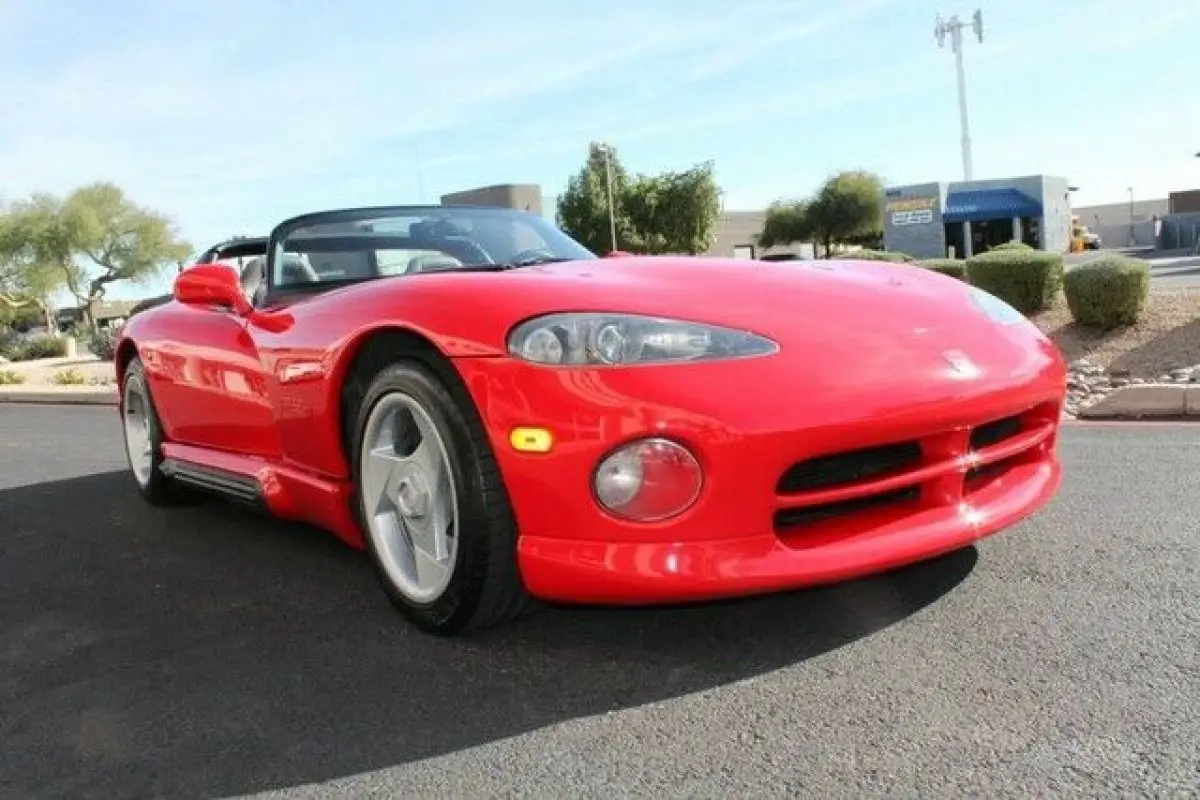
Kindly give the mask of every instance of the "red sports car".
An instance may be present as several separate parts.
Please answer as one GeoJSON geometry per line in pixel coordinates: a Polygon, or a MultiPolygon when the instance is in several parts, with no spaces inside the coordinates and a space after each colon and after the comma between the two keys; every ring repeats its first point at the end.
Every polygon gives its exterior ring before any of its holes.
{"type": "Polygon", "coordinates": [[[1008,304],[952,278],[902,263],[841,261],[767,262],[695,257],[597,257],[538,215],[498,208],[392,207],[322,212],[284,221],[268,236],[263,258],[238,273],[224,264],[197,264],[178,275],[171,300],[134,316],[123,330],[116,363],[129,464],[139,492],[152,504],[183,501],[197,489],[261,506],[278,517],[315,524],[368,551],[388,596],[409,619],[426,630],[447,633],[509,620],[538,599],[575,603],[644,604],[689,601],[790,589],[866,575],[961,548],[1031,515],[1054,495],[1062,478],[1055,445],[1066,388],[1066,366],[1054,345],[1008,304]]]}

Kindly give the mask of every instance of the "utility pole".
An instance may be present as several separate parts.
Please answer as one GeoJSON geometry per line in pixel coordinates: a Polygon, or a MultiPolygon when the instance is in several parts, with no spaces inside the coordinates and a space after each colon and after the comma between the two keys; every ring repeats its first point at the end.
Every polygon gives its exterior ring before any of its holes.
{"type": "Polygon", "coordinates": [[[1134,191],[1132,187],[1127,188],[1129,196],[1129,237],[1128,244],[1131,248],[1136,244],[1135,227],[1134,217],[1135,219],[1134,191]]]}
{"type": "Polygon", "coordinates": [[[610,222],[611,249],[614,251],[618,250],[617,236],[616,232],[614,199],[610,152],[609,146],[605,144],[601,146],[605,159],[607,190],[607,197],[610,222]]]}
{"type": "Polygon", "coordinates": [[[962,157],[964,180],[969,181],[973,179],[973,166],[969,126],[963,50],[963,30],[968,27],[972,28],[979,42],[983,42],[983,26],[981,10],[975,10],[970,23],[962,22],[956,14],[946,21],[939,15],[936,20],[935,38],[940,48],[944,47],[947,33],[950,37],[952,50],[955,55],[957,77],[958,99],[962,138],[962,157]]]}

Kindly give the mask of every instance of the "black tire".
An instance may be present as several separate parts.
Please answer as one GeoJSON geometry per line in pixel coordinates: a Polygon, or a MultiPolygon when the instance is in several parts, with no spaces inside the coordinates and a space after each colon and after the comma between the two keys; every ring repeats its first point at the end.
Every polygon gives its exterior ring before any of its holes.
{"type": "Polygon", "coordinates": [[[151,459],[148,480],[144,483],[139,479],[128,447],[124,446],[130,476],[138,492],[146,502],[156,506],[166,506],[183,504],[193,500],[193,495],[162,472],[162,447],[164,436],[158,413],[140,359],[134,356],[125,371],[121,387],[122,397],[122,434],[130,423],[130,408],[127,404],[130,393],[137,393],[144,401],[144,411],[148,425],[151,450],[151,459]]]}
{"type": "Polygon", "coordinates": [[[408,620],[427,632],[443,635],[495,626],[519,617],[536,605],[523,586],[516,559],[517,529],[493,453],[468,397],[456,398],[455,393],[466,394],[463,386],[448,387],[433,370],[419,361],[406,359],[385,366],[373,377],[361,376],[369,382],[354,413],[352,445],[348,450],[354,485],[353,504],[377,576],[389,600],[408,620]],[[450,582],[438,597],[427,603],[418,603],[405,596],[387,575],[371,537],[361,493],[361,455],[367,422],[376,403],[384,396],[398,391],[413,399],[428,413],[444,442],[457,495],[459,527],[457,552],[450,582]]]}

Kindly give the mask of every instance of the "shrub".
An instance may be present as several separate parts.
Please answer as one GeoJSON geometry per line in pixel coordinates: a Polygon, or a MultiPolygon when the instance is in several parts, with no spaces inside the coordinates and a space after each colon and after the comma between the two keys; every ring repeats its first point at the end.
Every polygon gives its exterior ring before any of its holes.
{"type": "Polygon", "coordinates": [[[1030,315],[1049,307],[1063,285],[1063,259],[1061,254],[1031,249],[1008,248],[986,252],[970,258],[966,263],[966,277],[968,282],[1000,298],[1025,315],[1030,315]]]}
{"type": "Polygon", "coordinates": [[[18,334],[10,327],[6,325],[0,324],[0,355],[6,358],[10,358],[10,354],[14,347],[18,342],[18,334]]]}
{"type": "Polygon", "coordinates": [[[864,248],[844,255],[847,260],[855,260],[883,261],[897,263],[908,263],[913,261],[912,257],[904,253],[889,251],[872,250],[864,248]]]}
{"type": "Polygon", "coordinates": [[[1031,251],[1035,249],[1019,240],[1012,240],[990,248],[989,252],[994,251],[1009,251],[1013,250],[1024,251],[1031,251]]]}
{"type": "Polygon", "coordinates": [[[52,382],[57,385],[81,385],[86,383],[86,378],[77,370],[72,368],[59,371],[52,376],[52,382]]]}
{"type": "Polygon", "coordinates": [[[1145,260],[1116,255],[1105,255],[1082,264],[1065,273],[1064,290],[1069,308],[1075,321],[1086,326],[1107,329],[1135,324],[1139,319],[1148,299],[1150,284],[1150,266],[1145,260]]]}
{"type": "Polygon", "coordinates": [[[966,280],[966,260],[943,258],[937,258],[918,261],[916,265],[961,280],[966,280]]]}
{"type": "Polygon", "coordinates": [[[107,361],[115,360],[118,337],[117,331],[110,329],[99,329],[91,336],[88,344],[90,351],[102,360],[107,361]]]}
{"type": "Polygon", "coordinates": [[[51,334],[43,334],[18,343],[10,347],[8,358],[13,361],[26,361],[49,358],[61,357],[65,355],[67,343],[65,339],[51,334]]]}
{"type": "Polygon", "coordinates": [[[7,385],[17,385],[25,383],[25,376],[12,370],[0,370],[0,386],[7,385]]]}

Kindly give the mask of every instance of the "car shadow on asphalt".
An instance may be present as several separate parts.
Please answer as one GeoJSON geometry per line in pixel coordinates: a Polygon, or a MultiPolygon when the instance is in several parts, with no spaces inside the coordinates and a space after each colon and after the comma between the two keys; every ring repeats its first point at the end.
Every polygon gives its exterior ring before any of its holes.
{"type": "Polygon", "coordinates": [[[110,473],[0,492],[0,737],[0,794],[7,796],[224,796],[304,784],[389,767],[494,741],[555,723],[667,699],[752,677],[826,653],[903,620],[951,590],[969,575],[978,557],[974,547],[882,576],[823,589],[668,609],[619,610],[551,607],[509,626],[454,640],[429,637],[408,626],[379,592],[365,558],[323,532],[270,520],[219,502],[181,509],[151,509],[137,498],[125,473],[110,473]]]}

